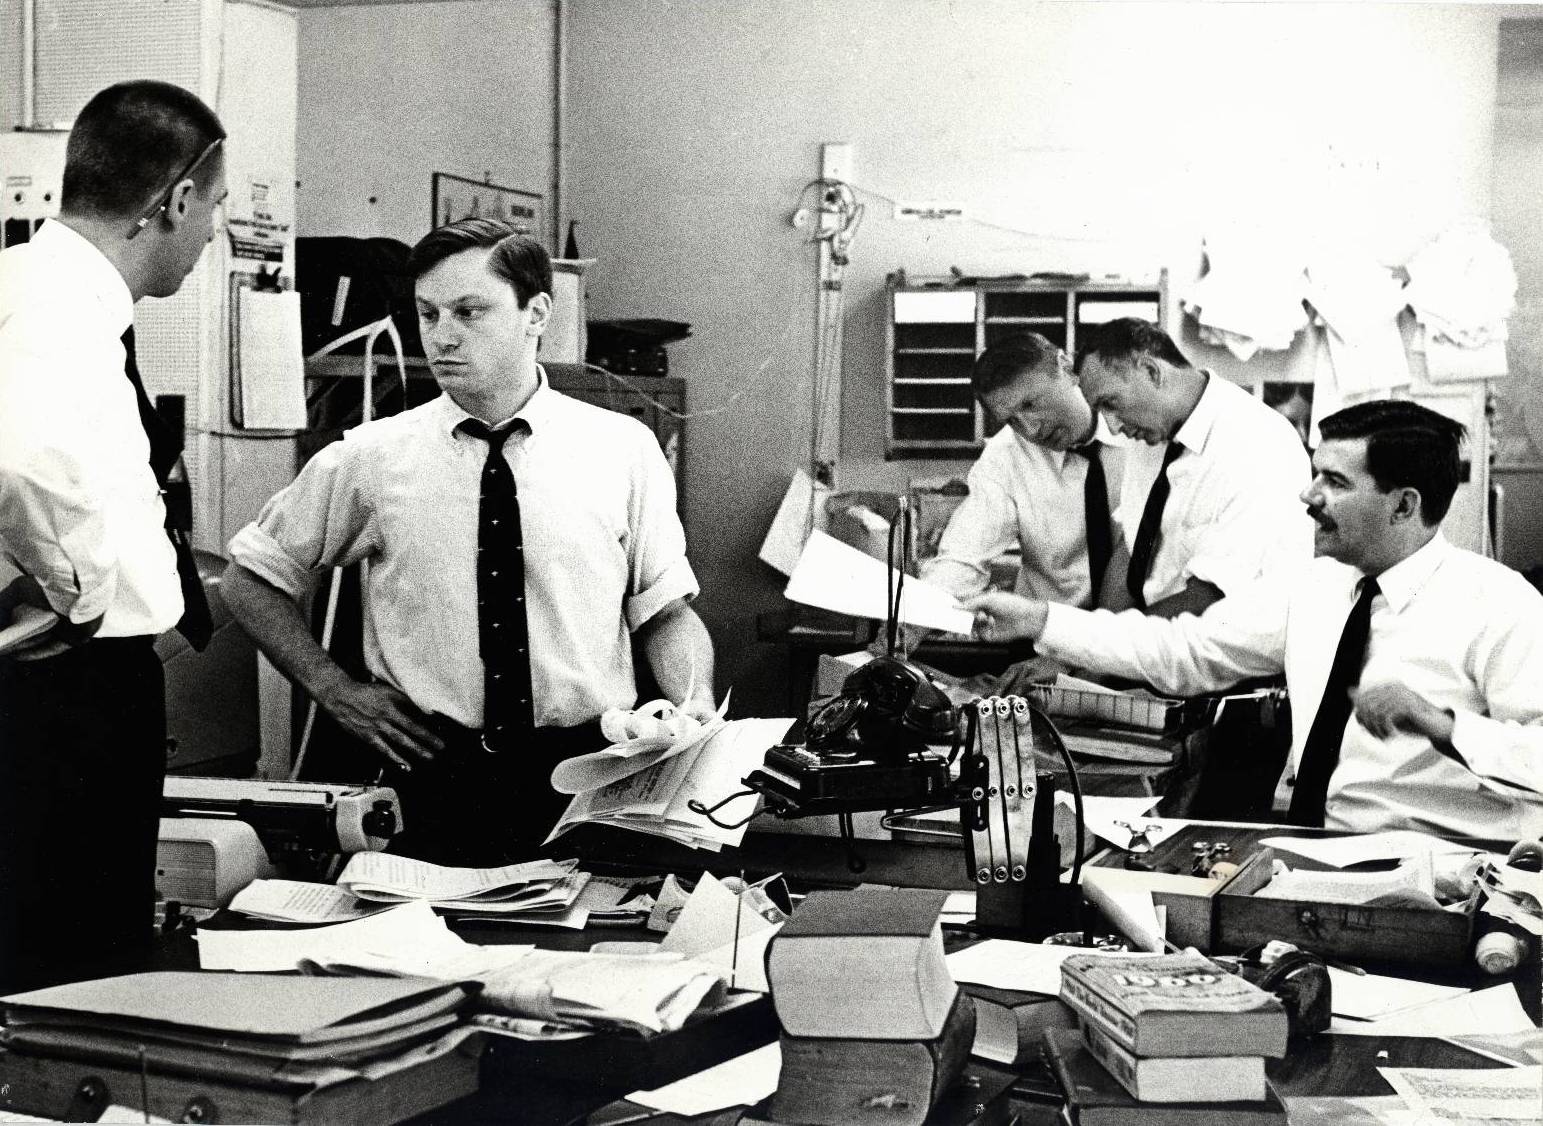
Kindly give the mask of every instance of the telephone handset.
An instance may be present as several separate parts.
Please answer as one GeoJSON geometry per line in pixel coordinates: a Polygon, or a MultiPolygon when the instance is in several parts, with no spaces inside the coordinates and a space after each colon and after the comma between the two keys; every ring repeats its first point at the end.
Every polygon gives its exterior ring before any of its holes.
{"type": "Polygon", "coordinates": [[[953,703],[919,668],[898,658],[877,657],[848,675],[838,696],[820,708],[809,720],[806,746],[822,753],[849,753],[875,759],[890,757],[901,758],[929,743],[948,743],[953,737],[955,723],[953,703]]]}

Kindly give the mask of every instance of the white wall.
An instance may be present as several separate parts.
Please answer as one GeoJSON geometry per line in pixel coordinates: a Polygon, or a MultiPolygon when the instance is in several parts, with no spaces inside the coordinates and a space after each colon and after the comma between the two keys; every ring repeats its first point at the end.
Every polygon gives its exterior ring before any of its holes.
{"type": "Polygon", "coordinates": [[[552,178],[553,24],[550,0],[448,0],[436,3],[404,3],[305,9],[300,12],[299,57],[298,231],[300,235],[386,236],[412,244],[431,227],[431,173],[438,171],[546,195],[552,178]]]}
{"type": "MultiPolygon", "coordinates": [[[[749,707],[778,702],[780,655],[754,642],[754,613],[780,606],[780,580],[754,557],[790,471],[805,455],[812,342],[814,254],[786,222],[802,185],[817,173],[821,140],[855,144],[855,183],[868,209],[848,271],[842,485],[890,485],[955,464],[882,462],[883,277],[888,271],[980,273],[1067,270],[1149,276],[1167,265],[1179,286],[1198,272],[1201,235],[1214,223],[1262,222],[1291,231],[1358,238],[1385,260],[1396,263],[1462,213],[1488,214],[1498,9],[1469,5],[939,2],[935,0],[570,0],[568,205],[598,265],[590,276],[591,316],[661,316],[692,322],[696,336],[671,348],[672,372],[687,377],[692,410],[728,408],[690,423],[687,445],[691,544],[726,682],[749,707]],[[959,200],[988,225],[896,224],[885,198],[959,200]]],[[[1298,369],[1300,357],[1274,357],[1257,368],[1273,379],[1298,369]]]]}

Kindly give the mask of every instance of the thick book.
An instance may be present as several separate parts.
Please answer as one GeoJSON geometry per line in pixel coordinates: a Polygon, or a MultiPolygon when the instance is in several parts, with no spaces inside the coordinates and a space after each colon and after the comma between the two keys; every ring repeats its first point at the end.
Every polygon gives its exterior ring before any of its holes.
{"type": "Polygon", "coordinates": [[[1259,1101],[1266,1097],[1265,1060],[1261,1056],[1139,1057],[1127,1050],[1095,1025],[1084,1024],[1082,1030],[1085,1046],[1115,1079],[1138,1100],[1160,1102],[1214,1102],[1259,1101]]]}
{"type": "Polygon", "coordinates": [[[1045,1033],[1045,1054],[1066,1098],[1065,1117],[1074,1126],[1286,1126],[1286,1112],[1275,1091],[1267,1086],[1264,1100],[1243,1102],[1199,1102],[1169,1103],[1143,1102],[1132,1096],[1088,1050],[1079,1031],[1054,1029],[1045,1033]]]}
{"type": "Polygon", "coordinates": [[[1289,1029],[1285,1011],[1278,998],[1199,954],[1188,953],[1140,956],[1074,955],[1063,961],[1061,998],[1087,1022],[1096,1025],[1134,1055],[1143,1057],[1248,1056],[1282,1057],[1286,1052],[1289,1029]]]}
{"type": "Polygon", "coordinates": [[[783,1030],[791,1036],[894,1040],[931,1040],[940,1035],[959,991],[945,961],[939,917],[946,891],[862,885],[853,890],[811,892],[772,940],[767,953],[767,974],[773,1004],[783,1030]]]}
{"type": "Polygon", "coordinates": [[[1075,1028],[1077,1024],[1073,1011],[1055,996],[962,982],[959,987],[975,1003],[976,1029],[972,1055],[998,1063],[1015,1065],[1038,1056],[1044,1031],[1050,1028],[1075,1028]]]}

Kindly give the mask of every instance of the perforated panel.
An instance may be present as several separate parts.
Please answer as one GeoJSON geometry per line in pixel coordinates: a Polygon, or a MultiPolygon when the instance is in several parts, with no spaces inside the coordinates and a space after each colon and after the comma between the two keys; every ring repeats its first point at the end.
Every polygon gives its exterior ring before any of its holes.
{"type": "Polygon", "coordinates": [[[0,126],[8,130],[22,124],[20,89],[22,29],[21,0],[0,0],[0,126]]]}
{"type": "Polygon", "coordinates": [[[69,122],[94,93],[111,83],[133,78],[153,77],[178,84],[196,92],[201,89],[201,42],[203,7],[199,0],[36,0],[37,53],[37,114],[40,122],[69,122]]]}

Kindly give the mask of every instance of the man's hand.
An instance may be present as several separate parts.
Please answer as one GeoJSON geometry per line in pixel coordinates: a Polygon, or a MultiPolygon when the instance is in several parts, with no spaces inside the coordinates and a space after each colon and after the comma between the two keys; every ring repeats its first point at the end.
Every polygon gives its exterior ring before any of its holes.
{"type": "Polygon", "coordinates": [[[1027,695],[1031,685],[1053,682],[1058,674],[1070,671],[1070,666],[1045,655],[1036,655],[1025,660],[1011,664],[1004,672],[997,683],[995,691],[998,695],[1027,695]]]}
{"type": "Polygon", "coordinates": [[[1045,627],[1048,611],[1047,603],[1004,592],[989,592],[960,601],[963,608],[974,613],[973,633],[976,638],[987,641],[1000,642],[1021,639],[1037,640],[1045,627]]]}
{"type": "Polygon", "coordinates": [[[688,716],[704,724],[712,721],[716,718],[717,706],[710,696],[706,696],[699,692],[678,705],[677,709],[678,713],[688,716]]]}
{"type": "Polygon", "coordinates": [[[430,763],[444,742],[422,723],[423,716],[404,694],[385,684],[363,684],[344,677],[333,687],[318,697],[318,703],[346,730],[404,770],[411,771],[415,763],[430,763]]]}
{"type": "Polygon", "coordinates": [[[1360,689],[1355,698],[1355,714],[1359,723],[1376,738],[1386,739],[1399,731],[1426,737],[1439,747],[1449,745],[1455,724],[1452,714],[1436,706],[1402,684],[1384,683],[1360,689]]]}
{"type": "Polygon", "coordinates": [[[32,607],[57,617],[51,627],[8,648],[5,655],[18,660],[33,660],[55,656],[90,639],[100,628],[102,616],[80,623],[71,622],[68,617],[56,615],[39,583],[31,575],[20,575],[0,590],[0,629],[10,624],[21,607],[32,607]]]}

